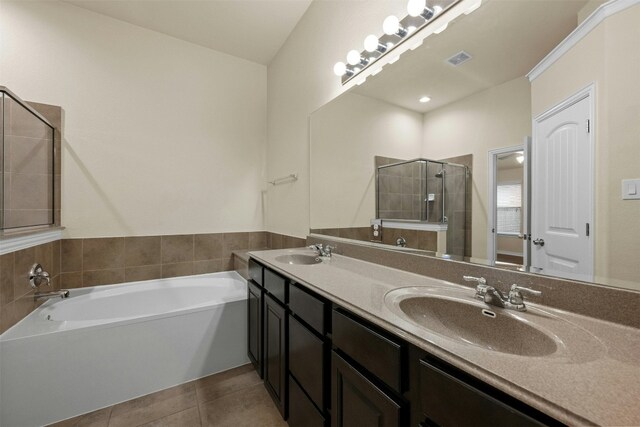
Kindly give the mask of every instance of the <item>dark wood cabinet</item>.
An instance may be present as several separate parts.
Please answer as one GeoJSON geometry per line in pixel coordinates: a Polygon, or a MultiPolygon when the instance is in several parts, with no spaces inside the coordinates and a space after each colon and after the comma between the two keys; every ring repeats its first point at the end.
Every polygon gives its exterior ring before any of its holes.
{"type": "Polygon", "coordinates": [[[332,355],[332,426],[337,427],[391,427],[403,425],[402,410],[401,405],[351,365],[334,351],[332,355]]]}
{"type": "Polygon", "coordinates": [[[292,376],[289,376],[289,412],[288,425],[291,427],[324,427],[326,423],[324,418],[292,376]]]}
{"type": "Polygon", "coordinates": [[[287,320],[286,309],[269,294],[265,294],[264,301],[263,330],[264,336],[263,340],[264,348],[263,370],[264,374],[264,383],[268,391],[271,395],[284,419],[286,419],[287,387],[287,366],[286,362],[287,354],[287,320]]]}
{"type": "Polygon", "coordinates": [[[248,285],[248,299],[247,303],[248,323],[248,356],[261,378],[263,376],[262,367],[262,310],[263,292],[261,288],[249,280],[248,285]]]}

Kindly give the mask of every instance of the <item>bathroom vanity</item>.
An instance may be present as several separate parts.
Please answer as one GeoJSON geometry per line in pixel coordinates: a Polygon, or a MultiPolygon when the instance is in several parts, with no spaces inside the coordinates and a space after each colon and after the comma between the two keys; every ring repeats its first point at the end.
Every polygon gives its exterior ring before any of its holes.
{"type": "Polygon", "coordinates": [[[384,426],[513,425],[637,424],[640,420],[640,411],[634,408],[633,397],[639,393],[640,372],[637,354],[640,338],[638,330],[532,304],[525,314],[494,307],[473,299],[474,289],[337,255],[319,259],[309,249],[253,252],[250,259],[249,312],[249,355],[284,418],[293,426],[306,425],[322,426],[379,425],[384,426]],[[444,307],[439,323],[428,306],[419,306],[424,313],[411,318],[412,298],[439,298],[437,306],[444,307]],[[612,392],[621,388],[627,391],[624,396],[611,397],[612,392]],[[479,329],[469,335],[463,330],[479,323],[479,329]]]}

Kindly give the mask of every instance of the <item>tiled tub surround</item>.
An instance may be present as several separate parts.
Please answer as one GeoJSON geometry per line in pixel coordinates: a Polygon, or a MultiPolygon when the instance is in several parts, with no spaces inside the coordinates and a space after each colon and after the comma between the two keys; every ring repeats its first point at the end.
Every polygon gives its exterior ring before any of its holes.
{"type": "Polygon", "coordinates": [[[33,297],[35,290],[31,288],[28,279],[28,273],[34,263],[38,262],[42,264],[51,277],[51,287],[42,284],[43,291],[60,289],[60,241],[55,241],[0,256],[0,334],[8,329],[35,309],[43,301],[35,302],[33,297]]]}
{"type": "MultiPolygon", "coordinates": [[[[252,257],[345,308],[487,383],[569,425],[640,425],[640,408],[637,404],[640,391],[640,329],[543,306],[527,301],[530,311],[519,315],[556,333],[568,347],[546,356],[526,357],[501,353],[442,336],[408,322],[385,305],[385,294],[395,289],[414,286],[436,288],[443,292],[456,292],[473,297],[473,289],[340,255],[336,255],[316,265],[289,265],[277,261],[276,257],[284,254],[301,253],[311,254],[310,250],[292,250],[250,252],[252,257]]],[[[625,301],[604,299],[598,302],[610,310],[615,308],[636,319],[640,293],[621,291],[613,297],[629,298],[625,301]]],[[[586,295],[575,294],[574,304],[584,304],[583,298],[597,296],[587,292],[586,295]]],[[[459,270],[458,276],[467,273],[459,270]]],[[[386,253],[391,259],[395,254],[386,253]]],[[[619,291],[609,290],[613,295],[619,291]]],[[[532,287],[541,289],[536,283],[532,287]]],[[[637,319],[626,322],[637,323],[637,319]]]]}
{"type": "Polygon", "coordinates": [[[305,239],[269,232],[243,232],[191,235],[72,239],[66,239],[37,246],[0,256],[0,334],[25,317],[43,302],[35,303],[33,299],[34,290],[29,286],[27,276],[32,265],[38,261],[52,277],[51,290],[109,284],[234,270],[232,251],[239,250],[300,247],[305,245],[305,239]]]}

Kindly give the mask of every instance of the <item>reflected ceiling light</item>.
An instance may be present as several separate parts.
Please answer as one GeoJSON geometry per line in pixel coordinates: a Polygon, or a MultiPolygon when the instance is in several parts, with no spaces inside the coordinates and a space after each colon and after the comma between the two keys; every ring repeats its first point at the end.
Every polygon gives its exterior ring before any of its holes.
{"type": "Polygon", "coordinates": [[[390,35],[395,35],[399,37],[403,37],[407,35],[407,30],[401,27],[399,19],[394,15],[389,15],[383,22],[383,30],[385,34],[390,35]]]}
{"type": "Polygon", "coordinates": [[[422,16],[425,20],[429,20],[435,16],[435,9],[431,8],[426,5],[426,0],[409,0],[407,7],[407,11],[410,16],[415,17],[422,16]]]}
{"type": "Polygon", "coordinates": [[[464,13],[466,15],[467,15],[478,9],[481,5],[482,4],[482,0],[478,0],[478,1],[471,5],[464,13]]]}
{"type": "Polygon", "coordinates": [[[520,152],[520,154],[516,157],[516,161],[520,164],[522,164],[524,160],[524,156],[522,152],[520,152]]]}
{"type": "Polygon", "coordinates": [[[420,104],[421,103],[426,103],[430,101],[431,99],[431,98],[427,96],[424,96],[419,99],[420,104]]]}
{"type": "Polygon", "coordinates": [[[386,51],[387,47],[379,42],[379,38],[372,33],[365,38],[364,43],[364,49],[368,52],[372,53],[378,51],[376,52],[382,53],[386,51]]]}

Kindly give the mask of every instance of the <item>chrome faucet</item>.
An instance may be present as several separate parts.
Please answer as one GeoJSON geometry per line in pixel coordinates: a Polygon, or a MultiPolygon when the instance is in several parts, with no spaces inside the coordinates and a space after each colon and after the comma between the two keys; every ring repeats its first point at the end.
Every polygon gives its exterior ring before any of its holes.
{"type": "MultiPolygon", "coordinates": [[[[44,283],[49,287],[51,283],[51,279],[49,273],[44,270],[41,264],[37,263],[32,266],[29,275],[29,282],[32,288],[39,289],[40,284],[44,283]]],[[[47,299],[55,297],[65,298],[69,297],[69,290],[60,290],[58,291],[47,292],[43,292],[37,291],[34,295],[34,300],[47,299]]]]}
{"type": "Polygon", "coordinates": [[[516,284],[512,285],[509,292],[506,296],[499,290],[492,286],[487,285],[486,279],[482,277],[463,276],[464,281],[472,281],[477,283],[475,298],[482,300],[487,304],[518,311],[526,311],[526,307],[522,293],[523,292],[535,296],[541,296],[542,292],[520,286],[516,284]]]}
{"type": "Polygon", "coordinates": [[[332,254],[336,247],[329,245],[324,246],[323,244],[313,244],[315,245],[311,245],[307,248],[314,250],[318,256],[325,257],[331,257],[332,254]]]}

